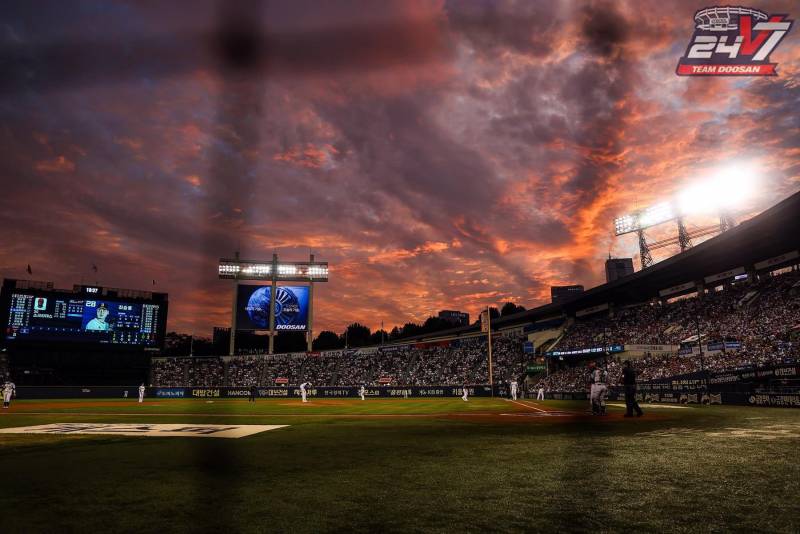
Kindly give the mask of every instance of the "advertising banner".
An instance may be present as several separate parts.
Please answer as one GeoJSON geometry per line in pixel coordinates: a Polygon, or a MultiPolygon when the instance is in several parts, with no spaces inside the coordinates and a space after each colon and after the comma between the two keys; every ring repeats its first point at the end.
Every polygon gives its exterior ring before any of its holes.
{"type": "MultiPolygon", "coordinates": [[[[703,391],[700,386],[690,389],[668,389],[660,389],[649,387],[655,384],[640,384],[637,399],[641,402],[679,404],[713,404],[800,408],[800,393],[779,393],[735,391],[703,391]]],[[[17,394],[20,399],[69,398],[125,398],[136,404],[136,387],[92,387],[88,388],[66,387],[30,387],[22,386],[17,388],[17,394]],[[123,395],[127,389],[129,396],[123,395]]],[[[192,388],[165,387],[161,388],[147,388],[146,398],[184,398],[207,399],[244,398],[250,395],[250,388],[204,387],[192,388]]],[[[366,397],[393,398],[460,397],[464,389],[460,386],[381,386],[366,388],[366,397]]],[[[308,393],[311,401],[315,398],[359,398],[359,387],[311,387],[308,393]]],[[[301,395],[298,386],[257,388],[257,398],[292,398],[299,399],[301,395]]],[[[587,401],[587,392],[555,392],[546,392],[546,399],[587,401]]],[[[469,396],[480,397],[490,397],[492,392],[488,385],[469,385],[469,396]]],[[[609,401],[624,401],[624,393],[622,387],[609,387],[609,401]]],[[[509,392],[505,384],[494,387],[494,394],[498,397],[507,397],[509,392]]]]}
{"type": "Polygon", "coordinates": [[[745,273],[744,267],[738,267],[733,269],[705,277],[704,280],[706,284],[710,284],[714,282],[718,282],[745,273]]]}
{"type": "Polygon", "coordinates": [[[662,353],[678,353],[680,346],[678,345],[670,345],[648,344],[625,344],[624,347],[625,351],[657,352],[662,353]]]}
{"type": "Polygon", "coordinates": [[[791,260],[797,259],[800,255],[800,251],[795,250],[776,257],[770,258],[766,260],[759,262],[755,264],[755,270],[761,270],[778,265],[782,264],[791,260]]]}
{"type": "Polygon", "coordinates": [[[602,304],[580,310],[575,313],[575,317],[581,317],[604,311],[609,309],[609,304],[607,303],[602,304]]]}
{"type": "Polygon", "coordinates": [[[616,353],[625,351],[623,345],[616,344],[614,345],[609,345],[605,347],[598,347],[574,349],[569,350],[553,351],[546,352],[546,356],[551,357],[578,356],[581,356],[589,354],[596,354],[608,352],[609,353],[616,353]]]}
{"type": "Polygon", "coordinates": [[[659,290],[659,296],[663,297],[666,296],[696,288],[696,283],[692,281],[682,284],[659,290]]]}

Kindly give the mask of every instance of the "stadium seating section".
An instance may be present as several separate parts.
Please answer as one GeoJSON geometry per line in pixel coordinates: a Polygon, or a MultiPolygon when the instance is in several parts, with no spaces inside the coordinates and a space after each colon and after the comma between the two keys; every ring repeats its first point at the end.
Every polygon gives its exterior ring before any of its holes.
{"type": "MultiPolygon", "coordinates": [[[[734,341],[740,344],[739,349],[704,354],[703,369],[719,371],[797,361],[800,351],[800,272],[792,271],[780,275],[763,277],[758,283],[744,281],[704,294],[702,299],[695,296],[668,303],[646,303],[571,323],[557,346],[558,350],[576,350],[613,344],[651,344],[680,346],[694,341],[699,330],[704,343],[734,341]]],[[[454,385],[487,383],[488,372],[485,336],[453,341],[447,346],[408,345],[387,350],[355,350],[331,351],[318,354],[256,355],[219,358],[170,358],[153,360],[151,384],[161,386],[231,386],[274,385],[277,378],[286,379],[290,385],[308,381],[321,386],[378,385],[383,378],[396,385],[454,385]]],[[[697,354],[686,354],[682,351],[665,355],[646,355],[634,361],[640,382],[701,371],[701,361],[697,354]]],[[[493,339],[493,369],[496,383],[522,377],[530,357],[522,352],[525,338],[517,336],[498,336],[493,339]]],[[[585,358],[557,362],[540,382],[550,391],[583,391],[586,387],[585,358]]],[[[605,357],[611,384],[618,383],[621,370],[619,358],[605,357]]]]}

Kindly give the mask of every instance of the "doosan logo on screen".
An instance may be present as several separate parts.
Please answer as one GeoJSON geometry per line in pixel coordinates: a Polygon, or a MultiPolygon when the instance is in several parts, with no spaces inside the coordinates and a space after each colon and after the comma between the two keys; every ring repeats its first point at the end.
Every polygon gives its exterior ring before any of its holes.
{"type": "Polygon", "coordinates": [[[770,63],[770,55],[778,46],[791,29],[794,21],[789,19],[787,14],[769,14],[761,10],[740,6],[714,6],[698,10],[694,15],[695,29],[684,56],[680,58],[675,73],[682,76],[777,76],[777,63],[770,63]]]}

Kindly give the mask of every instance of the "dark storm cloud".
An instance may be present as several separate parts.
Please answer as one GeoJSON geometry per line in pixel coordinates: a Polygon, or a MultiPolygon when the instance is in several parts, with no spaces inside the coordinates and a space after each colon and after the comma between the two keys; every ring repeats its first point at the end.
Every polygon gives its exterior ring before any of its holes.
{"type": "Polygon", "coordinates": [[[509,50],[535,56],[542,56],[552,51],[553,43],[550,33],[559,23],[558,16],[559,6],[555,4],[530,2],[473,0],[467,1],[448,2],[445,8],[451,29],[461,35],[477,50],[483,55],[496,56],[509,50]]]}
{"type": "MultiPolygon", "coordinates": [[[[0,80],[0,92],[20,93],[29,90],[48,91],[102,84],[132,82],[144,77],[159,78],[186,75],[198,69],[218,67],[226,74],[246,72],[257,77],[314,76],[404,65],[418,65],[447,58],[451,53],[448,44],[435,29],[440,21],[429,19],[414,20],[394,19],[374,21],[370,26],[342,24],[334,28],[296,28],[288,32],[274,27],[267,29],[264,18],[266,1],[250,0],[232,3],[218,2],[216,10],[199,10],[206,13],[205,29],[201,31],[190,28],[177,32],[153,33],[127,19],[128,10],[143,17],[146,13],[130,5],[127,10],[113,9],[114,5],[89,4],[128,30],[118,34],[70,35],[54,40],[46,31],[44,38],[5,39],[0,45],[0,61],[4,66],[4,75],[0,80]]],[[[2,12],[3,17],[24,26],[37,24],[30,21],[31,10],[20,9],[20,4],[12,4],[2,12]]],[[[52,8],[63,11],[66,19],[79,25],[86,20],[63,4],[52,8]]]]}
{"type": "Polygon", "coordinates": [[[607,57],[617,55],[628,38],[630,25],[615,8],[613,4],[604,2],[585,7],[583,14],[582,33],[586,43],[592,53],[607,57]]]}

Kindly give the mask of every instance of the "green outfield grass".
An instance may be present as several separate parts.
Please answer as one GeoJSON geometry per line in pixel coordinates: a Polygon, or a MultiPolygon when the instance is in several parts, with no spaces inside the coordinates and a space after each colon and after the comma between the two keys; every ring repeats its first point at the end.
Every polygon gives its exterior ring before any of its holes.
{"type": "Polygon", "coordinates": [[[502,400],[472,398],[467,404],[458,399],[314,400],[306,406],[298,400],[149,400],[141,406],[134,401],[19,401],[0,417],[0,427],[19,427],[61,422],[275,424],[290,426],[239,439],[0,434],[0,532],[242,532],[315,532],[351,530],[361,532],[479,531],[743,531],[796,532],[800,530],[800,410],[721,407],[649,407],[644,419],[621,419],[622,407],[612,405],[610,417],[593,419],[582,414],[587,404],[555,401],[517,404],[502,400]],[[540,410],[581,413],[577,416],[547,416],[540,410]]]}

